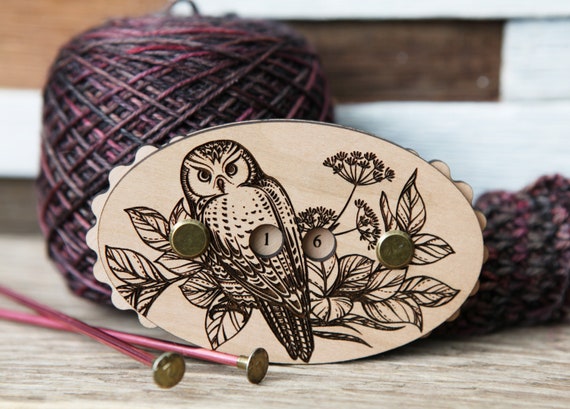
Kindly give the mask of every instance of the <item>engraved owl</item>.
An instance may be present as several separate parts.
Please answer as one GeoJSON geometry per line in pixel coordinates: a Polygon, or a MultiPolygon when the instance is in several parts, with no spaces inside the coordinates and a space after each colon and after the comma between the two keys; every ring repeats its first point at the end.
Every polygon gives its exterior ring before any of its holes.
{"type": "Polygon", "coordinates": [[[208,254],[213,264],[212,272],[228,296],[236,303],[259,309],[273,333],[293,360],[309,361],[314,347],[314,340],[309,318],[310,313],[306,263],[301,250],[301,239],[290,199],[278,181],[264,173],[251,153],[241,145],[231,140],[218,140],[198,146],[185,156],[181,169],[181,184],[192,213],[211,231],[211,241],[208,254]],[[283,245],[278,253],[270,257],[259,256],[250,248],[250,237],[255,228],[261,225],[272,225],[278,228],[283,236],[283,245]]]}

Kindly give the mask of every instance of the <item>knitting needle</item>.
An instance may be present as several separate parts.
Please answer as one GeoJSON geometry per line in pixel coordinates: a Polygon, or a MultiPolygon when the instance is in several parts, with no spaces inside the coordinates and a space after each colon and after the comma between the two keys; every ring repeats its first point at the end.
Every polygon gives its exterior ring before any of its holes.
{"type": "MultiPolygon", "coordinates": [[[[239,356],[205,349],[143,336],[99,327],[99,329],[113,336],[126,342],[144,347],[165,351],[178,353],[188,357],[236,367],[240,369],[245,370],[247,378],[251,383],[258,384],[264,379],[268,369],[268,356],[266,351],[262,348],[258,348],[248,356],[243,355],[239,356]]],[[[46,317],[15,311],[0,309],[0,318],[16,322],[25,323],[48,328],[62,330],[70,330],[70,328],[59,322],[46,317]]]]}
{"type": "Polygon", "coordinates": [[[185,363],[183,358],[178,354],[170,352],[166,352],[158,356],[152,354],[134,347],[126,342],[96,328],[90,326],[65,314],[50,308],[17,293],[0,285],[0,294],[1,294],[13,300],[34,310],[39,314],[70,328],[77,332],[87,336],[119,351],[152,368],[154,381],[159,386],[163,388],[169,388],[174,386],[182,379],[185,369],[185,363]]]}

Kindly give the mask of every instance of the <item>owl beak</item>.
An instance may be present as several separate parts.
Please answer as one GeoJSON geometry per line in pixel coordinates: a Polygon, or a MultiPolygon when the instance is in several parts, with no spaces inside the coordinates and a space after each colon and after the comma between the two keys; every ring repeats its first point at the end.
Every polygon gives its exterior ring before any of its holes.
{"type": "Polygon", "coordinates": [[[219,189],[222,193],[225,193],[225,180],[224,182],[223,178],[218,178],[216,182],[216,184],[219,189]]]}

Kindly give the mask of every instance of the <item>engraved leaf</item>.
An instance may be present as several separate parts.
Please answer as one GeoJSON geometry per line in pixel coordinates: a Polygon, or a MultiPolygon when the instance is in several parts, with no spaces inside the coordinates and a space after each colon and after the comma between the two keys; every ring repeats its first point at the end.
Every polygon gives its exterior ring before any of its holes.
{"type": "Polygon", "coordinates": [[[414,299],[418,305],[426,307],[438,307],[446,304],[452,300],[459,292],[446,284],[430,277],[424,276],[420,276],[407,279],[401,287],[401,292],[414,299]]]}
{"type": "Polygon", "coordinates": [[[169,220],[170,228],[171,228],[177,223],[182,220],[188,219],[192,218],[190,214],[188,213],[184,207],[184,199],[180,199],[173,209],[170,215],[169,220]]]}
{"type": "Polygon", "coordinates": [[[220,293],[220,288],[214,279],[208,274],[204,272],[199,272],[187,280],[185,283],[180,286],[182,293],[191,304],[200,308],[207,308],[220,293]]]}
{"type": "Polygon", "coordinates": [[[149,282],[164,281],[166,280],[155,265],[141,254],[131,250],[106,246],[105,253],[108,265],[117,279],[126,284],[141,284],[149,282]]]}
{"type": "Polygon", "coordinates": [[[383,191],[380,198],[380,208],[385,227],[385,231],[393,230],[397,228],[397,223],[395,218],[390,208],[387,196],[383,191]]]}
{"type": "Polygon", "coordinates": [[[412,298],[406,297],[395,297],[383,301],[371,303],[363,303],[363,307],[369,318],[382,324],[401,323],[407,323],[415,325],[421,330],[422,328],[422,315],[420,307],[412,298]]]}
{"type": "Polygon", "coordinates": [[[353,303],[349,298],[343,297],[327,297],[315,301],[311,303],[311,309],[312,313],[323,322],[328,322],[342,318],[352,309],[353,303]]]}
{"type": "Polygon", "coordinates": [[[173,252],[166,252],[155,261],[173,273],[181,276],[185,276],[194,274],[203,269],[204,265],[199,258],[195,259],[186,259],[181,257],[173,252]]]}
{"type": "Polygon", "coordinates": [[[146,316],[154,302],[170,283],[168,282],[160,282],[156,283],[153,283],[149,285],[123,285],[117,287],[118,292],[126,299],[128,303],[136,309],[141,315],[146,316]]]}
{"type": "Polygon", "coordinates": [[[403,269],[393,270],[382,268],[380,268],[374,272],[367,287],[365,298],[369,301],[373,302],[380,301],[391,298],[393,296],[400,290],[406,276],[407,270],[403,269]]]}
{"type": "Polygon", "coordinates": [[[359,343],[367,346],[372,348],[372,346],[362,339],[356,336],[348,334],[328,331],[313,331],[314,335],[321,338],[339,341],[347,341],[359,343]]]}
{"type": "Polygon", "coordinates": [[[248,321],[251,314],[251,308],[238,308],[237,306],[230,304],[224,294],[222,293],[215,298],[207,311],[205,325],[208,338],[211,345],[212,349],[216,349],[238,334],[248,321]]]}
{"type": "Polygon", "coordinates": [[[170,227],[166,219],[159,212],[147,207],[135,207],[133,208],[125,209],[130,218],[133,225],[137,233],[144,243],[154,249],[162,251],[167,251],[171,249],[169,238],[170,227]]]}
{"type": "Polygon", "coordinates": [[[433,263],[446,257],[454,252],[453,248],[445,241],[439,237],[431,234],[418,234],[413,236],[414,248],[414,255],[410,264],[417,265],[424,265],[433,263]]]}
{"type": "Polygon", "coordinates": [[[309,277],[309,290],[319,298],[329,295],[331,291],[334,287],[339,275],[338,260],[336,256],[335,256],[321,262],[309,260],[307,262],[309,277]]]}
{"type": "Polygon", "coordinates": [[[401,230],[405,231],[410,235],[414,235],[422,229],[426,219],[426,211],[424,202],[416,187],[417,168],[416,169],[403,188],[398,201],[396,212],[397,222],[401,230]]]}
{"type": "Polygon", "coordinates": [[[364,290],[369,280],[373,265],[373,260],[365,256],[352,254],[342,257],[339,261],[339,287],[335,294],[343,294],[359,292],[364,290]]]}
{"type": "Polygon", "coordinates": [[[357,324],[366,327],[376,329],[376,330],[393,331],[403,328],[403,326],[387,325],[381,324],[375,321],[359,315],[355,314],[349,314],[342,319],[343,323],[348,324],[357,324]]]}

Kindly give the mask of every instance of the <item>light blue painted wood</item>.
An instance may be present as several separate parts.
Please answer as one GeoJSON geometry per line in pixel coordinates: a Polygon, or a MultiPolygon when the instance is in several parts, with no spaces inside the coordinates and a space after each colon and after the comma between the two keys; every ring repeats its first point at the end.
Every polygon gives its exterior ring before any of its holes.
{"type": "Polygon", "coordinates": [[[501,98],[507,100],[570,99],[570,19],[549,19],[545,20],[525,20],[508,22],[505,27],[502,58],[501,83],[501,98]]]}
{"type": "Polygon", "coordinates": [[[41,117],[41,96],[39,91],[29,90],[0,89],[0,177],[34,177],[37,173],[39,157],[39,140],[41,117]]]}
{"type": "Polygon", "coordinates": [[[476,196],[491,189],[520,189],[543,174],[561,173],[570,178],[570,101],[556,102],[508,103],[377,103],[338,106],[337,111],[337,122],[365,130],[408,148],[412,148],[426,160],[441,159],[450,166],[453,178],[463,180],[472,186],[476,196]]]}
{"type": "MultiPolygon", "coordinates": [[[[441,159],[451,167],[453,177],[468,182],[474,189],[476,195],[491,189],[519,189],[543,174],[558,172],[570,177],[570,101],[527,102],[525,103],[445,103],[395,102],[340,105],[336,109],[338,123],[369,132],[416,151],[426,160],[441,159]]],[[[3,141],[0,151],[0,176],[34,177],[38,168],[41,96],[39,92],[27,91],[0,90],[0,131],[3,141]]]]}

